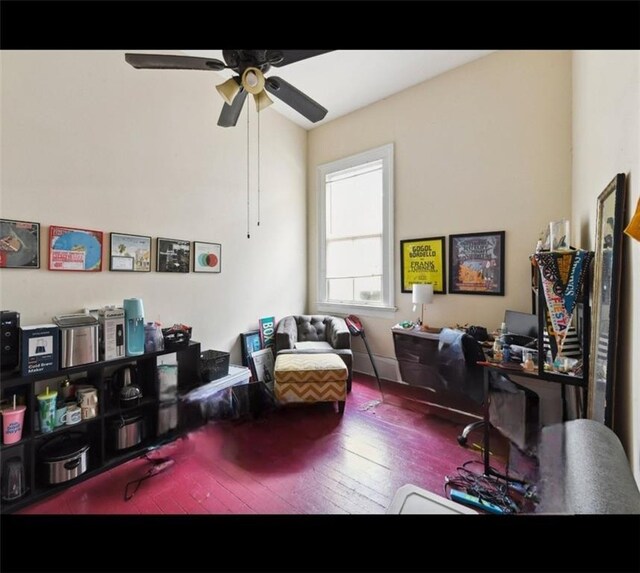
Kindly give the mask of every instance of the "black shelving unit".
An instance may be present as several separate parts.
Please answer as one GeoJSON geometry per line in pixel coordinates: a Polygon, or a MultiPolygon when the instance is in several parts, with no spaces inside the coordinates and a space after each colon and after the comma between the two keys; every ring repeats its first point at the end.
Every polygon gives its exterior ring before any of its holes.
{"type": "Polygon", "coordinates": [[[0,451],[2,464],[13,456],[21,457],[24,465],[27,492],[19,499],[11,501],[0,500],[0,513],[11,513],[130,460],[142,455],[148,450],[176,439],[194,428],[194,420],[181,417],[180,408],[178,412],[178,427],[160,436],[156,435],[158,409],[160,405],[157,370],[157,357],[175,352],[177,356],[178,372],[178,394],[185,392],[199,384],[200,343],[191,340],[187,345],[174,347],[161,351],[100,362],[24,377],[17,373],[2,374],[0,378],[0,391],[3,398],[10,398],[14,393],[25,397],[26,408],[22,439],[15,444],[2,444],[0,451]],[[56,389],[59,379],[74,375],[87,376],[83,383],[94,385],[98,392],[98,413],[94,418],[83,420],[78,424],[62,426],[49,433],[40,433],[38,421],[38,407],[36,395],[36,383],[51,380],[51,389],[56,389]],[[74,479],[58,485],[47,485],[42,481],[39,449],[51,439],[70,431],[85,433],[90,444],[87,471],[74,479]],[[147,435],[141,443],[126,450],[114,451],[110,446],[110,422],[119,415],[144,414],[146,423],[147,435]],[[112,373],[124,365],[135,365],[138,373],[137,384],[142,388],[143,397],[140,403],[129,408],[121,408],[115,394],[117,382],[112,373]]]}

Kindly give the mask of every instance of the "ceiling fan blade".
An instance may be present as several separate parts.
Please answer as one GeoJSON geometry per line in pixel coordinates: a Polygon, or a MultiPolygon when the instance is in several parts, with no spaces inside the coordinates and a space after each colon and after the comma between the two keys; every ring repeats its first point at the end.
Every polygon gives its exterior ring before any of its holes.
{"type": "Polygon", "coordinates": [[[232,105],[224,104],[217,124],[222,127],[232,127],[236,125],[238,119],[248,92],[242,88],[234,99],[232,105]]]}
{"type": "Polygon", "coordinates": [[[187,56],[152,54],[141,54],[125,53],[125,61],[137,69],[179,69],[194,70],[217,71],[225,69],[226,65],[217,59],[187,56]]]}
{"type": "Polygon", "coordinates": [[[329,52],[333,51],[335,50],[269,50],[266,54],[267,61],[268,60],[278,52],[283,58],[279,61],[272,63],[273,67],[282,67],[295,62],[306,59],[329,52]]]}
{"type": "Polygon", "coordinates": [[[273,77],[266,78],[265,89],[270,93],[291,107],[309,120],[314,123],[323,119],[329,111],[280,77],[273,77]]]}

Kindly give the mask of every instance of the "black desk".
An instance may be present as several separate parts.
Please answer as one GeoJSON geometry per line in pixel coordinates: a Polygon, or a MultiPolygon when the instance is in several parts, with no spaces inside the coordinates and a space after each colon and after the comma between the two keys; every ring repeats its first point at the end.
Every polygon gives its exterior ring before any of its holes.
{"type": "Polygon", "coordinates": [[[465,384],[465,380],[448,378],[448,371],[443,367],[439,349],[440,339],[440,334],[435,332],[425,332],[414,329],[404,329],[395,325],[392,329],[395,352],[402,380],[410,386],[424,388],[424,401],[432,405],[455,410],[477,417],[482,416],[480,381],[479,376],[474,392],[469,388],[474,383],[470,381],[465,384]]]}
{"type": "MultiPolygon", "coordinates": [[[[495,373],[499,373],[508,378],[511,375],[533,380],[540,380],[561,384],[561,393],[563,405],[563,423],[567,418],[567,414],[565,390],[565,385],[570,385],[586,388],[586,383],[583,378],[554,372],[545,372],[541,375],[539,370],[531,371],[527,371],[518,366],[505,366],[488,362],[478,362],[477,364],[483,367],[484,372],[483,383],[483,390],[484,394],[483,409],[484,430],[483,437],[483,454],[484,474],[505,478],[505,476],[492,469],[490,466],[489,454],[490,406],[490,392],[489,392],[491,376],[495,373]]],[[[511,478],[507,478],[513,481],[518,481],[511,478]]]]}

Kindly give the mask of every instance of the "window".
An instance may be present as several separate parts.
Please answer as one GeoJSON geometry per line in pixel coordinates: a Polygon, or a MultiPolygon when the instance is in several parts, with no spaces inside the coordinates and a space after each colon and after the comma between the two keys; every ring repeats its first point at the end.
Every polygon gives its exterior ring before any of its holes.
{"type": "Polygon", "coordinates": [[[333,162],[318,167],[318,220],[319,238],[318,309],[327,312],[359,312],[366,314],[394,311],[393,252],[393,143],[333,162]]]}

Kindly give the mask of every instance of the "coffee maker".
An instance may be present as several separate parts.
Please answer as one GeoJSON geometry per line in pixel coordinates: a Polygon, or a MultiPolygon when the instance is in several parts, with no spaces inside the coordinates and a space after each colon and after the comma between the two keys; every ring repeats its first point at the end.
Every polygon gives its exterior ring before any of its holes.
{"type": "Polygon", "coordinates": [[[123,306],[125,313],[125,334],[126,356],[132,356],[144,354],[144,344],[145,338],[144,323],[144,310],[142,300],[138,298],[132,298],[123,300],[123,306]]]}
{"type": "Polygon", "coordinates": [[[0,369],[9,371],[14,370],[18,367],[20,359],[19,348],[19,338],[20,316],[20,312],[4,310],[0,312],[0,369]]]}

